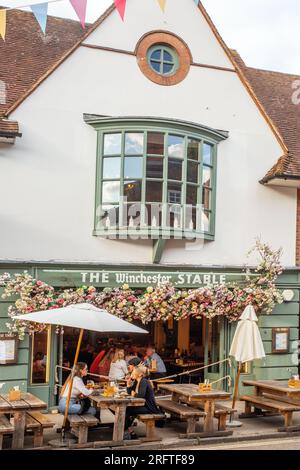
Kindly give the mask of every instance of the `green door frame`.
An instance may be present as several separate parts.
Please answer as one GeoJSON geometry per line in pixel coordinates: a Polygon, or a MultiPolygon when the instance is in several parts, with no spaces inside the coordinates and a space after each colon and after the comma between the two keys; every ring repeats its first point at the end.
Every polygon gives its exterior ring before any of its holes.
{"type": "MultiPolygon", "coordinates": [[[[229,322],[225,318],[219,319],[217,317],[211,321],[220,321],[221,323],[219,343],[219,350],[218,352],[220,362],[228,357],[230,341],[230,332],[231,330],[229,322]]],[[[205,369],[204,378],[209,380],[211,382],[218,380],[223,377],[229,375],[230,371],[229,364],[224,362],[219,367],[219,372],[209,372],[209,369],[205,369]]],[[[206,336],[205,347],[205,352],[204,357],[205,365],[209,365],[208,350],[208,345],[209,325],[209,321],[206,321],[206,331],[205,338],[206,336]]],[[[227,381],[224,380],[216,384],[216,388],[220,388],[225,390],[228,389],[227,381]]]]}

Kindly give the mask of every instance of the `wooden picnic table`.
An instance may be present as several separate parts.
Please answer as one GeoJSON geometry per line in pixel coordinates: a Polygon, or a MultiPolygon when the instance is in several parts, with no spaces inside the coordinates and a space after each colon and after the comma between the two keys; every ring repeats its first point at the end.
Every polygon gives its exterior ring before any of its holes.
{"type": "Polygon", "coordinates": [[[0,414],[9,414],[13,416],[14,420],[14,428],[12,446],[13,449],[22,449],[24,446],[24,439],[26,419],[26,412],[34,410],[37,411],[43,410],[47,408],[47,404],[41,400],[37,397],[30,393],[21,393],[21,399],[17,401],[10,401],[8,395],[9,394],[0,395],[0,414]]]}
{"type": "Polygon", "coordinates": [[[200,392],[198,385],[192,384],[174,384],[170,385],[164,384],[158,384],[159,389],[166,391],[172,394],[172,400],[178,402],[182,401],[191,406],[196,406],[202,403],[204,411],[206,414],[204,418],[204,435],[220,435],[221,431],[214,430],[214,417],[216,401],[227,400],[231,397],[230,393],[219,390],[213,390],[209,392],[200,392]]]}
{"type": "Polygon", "coordinates": [[[277,429],[280,431],[300,431],[300,426],[292,426],[293,412],[300,412],[300,388],[290,388],[287,381],[267,380],[244,380],[242,385],[254,387],[255,391],[254,395],[249,395],[241,396],[240,399],[245,402],[245,412],[239,416],[243,418],[250,418],[260,416],[264,416],[277,414],[281,414],[284,418],[284,427],[277,429]],[[252,408],[254,408],[254,412],[252,412],[252,408]]]}
{"type": "Polygon", "coordinates": [[[261,396],[264,394],[269,394],[284,398],[286,397],[296,398],[300,398],[300,388],[292,388],[288,387],[288,381],[266,380],[244,380],[243,383],[244,386],[251,386],[255,387],[255,396],[261,396]]]}
{"type": "Polygon", "coordinates": [[[143,399],[132,397],[130,395],[122,397],[107,397],[99,395],[90,395],[89,397],[95,407],[102,409],[110,408],[114,410],[115,414],[114,426],[113,431],[113,441],[122,441],[124,437],[125,420],[126,412],[127,407],[143,407],[146,401],[143,399]]]}

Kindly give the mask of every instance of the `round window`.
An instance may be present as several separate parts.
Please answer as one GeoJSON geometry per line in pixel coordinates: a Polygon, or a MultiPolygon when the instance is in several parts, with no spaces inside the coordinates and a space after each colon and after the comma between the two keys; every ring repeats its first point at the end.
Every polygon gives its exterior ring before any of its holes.
{"type": "Polygon", "coordinates": [[[168,46],[161,44],[156,44],[149,48],[147,55],[147,59],[148,63],[153,71],[162,76],[170,76],[174,75],[177,71],[179,67],[179,59],[177,54],[175,50],[168,46]]]}

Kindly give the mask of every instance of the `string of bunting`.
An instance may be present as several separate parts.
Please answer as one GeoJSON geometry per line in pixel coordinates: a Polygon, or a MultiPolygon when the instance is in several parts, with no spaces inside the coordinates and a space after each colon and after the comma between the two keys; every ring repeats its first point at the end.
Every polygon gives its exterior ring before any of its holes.
{"type": "MultiPolygon", "coordinates": [[[[49,3],[56,3],[65,0],[48,0],[42,3],[34,4],[28,4],[22,5],[18,7],[12,8],[4,8],[0,9],[0,35],[4,41],[5,40],[6,32],[7,16],[7,12],[10,10],[29,7],[36,19],[44,35],[46,32],[47,21],[48,11],[48,7],[49,3]]],[[[72,6],[75,11],[78,18],[83,28],[85,28],[86,16],[87,4],[87,0],[68,0],[72,6]]],[[[124,22],[125,16],[126,4],[127,0],[114,0],[115,5],[118,12],[124,22]]],[[[164,13],[166,8],[167,0],[157,0],[157,1],[162,12],[164,13]]],[[[193,0],[198,7],[200,0],[193,0]]]]}

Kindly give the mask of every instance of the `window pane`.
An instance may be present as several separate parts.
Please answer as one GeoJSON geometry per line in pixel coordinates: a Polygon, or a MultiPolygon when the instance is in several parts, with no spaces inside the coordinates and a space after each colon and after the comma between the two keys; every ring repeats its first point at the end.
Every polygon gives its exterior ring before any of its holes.
{"type": "Polygon", "coordinates": [[[186,194],[186,203],[189,205],[193,205],[193,206],[197,205],[197,196],[198,188],[197,186],[187,185],[186,194]]]}
{"type": "Polygon", "coordinates": [[[210,187],[212,186],[212,173],[211,168],[207,167],[203,167],[203,186],[210,187]]]}
{"type": "Polygon", "coordinates": [[[209,210],[211,206],[211,191],[209,188],[203,187],[202,198],[202,204],[204,208],[204,209],[209,210]]]}
{"type": "Polygon", "coordinates": [[[139,202],[132,204],[124,205],[123,224],[124,225],[130,227],[136,227],[140,226],[141,214],[141,204],[139,202]]]}
{"type": "Polygon", "coordinates": [[[141,201],[142,186],[142,182],[140,181],[126,181],[128,182],[124,182],[124,196],[127,197],[127,201],[130,202],[141,201]]]}
{"type": "Polygon", "coordinates": [[[172,135],[168,135],[168,154],[170,157],[183,158],[184,158],[184,138],[179,136],[172,135]]]}
{"type": "Polygon", "coordinates": [[[173,69],[174,65],[172,64],[164,63],[163,66],[163,73],[166,74],[170,73],[173,69]]]}
{"type": "Polygon", "coordinates": [[[208,144],[204,144],[203,147],[203,163],[208,165],[212,165],[212,154],[213,146],[208,144]]]}
{"type": "Polygon", "coordinates": [[[114,157],[112,158],[104,158],[103,161],[103,179],[115,179],[120,178],[120,165],[121,161],[119,157],[114,157]]]}
{"type": "Polygon", "coordinates": [[[32,350],[32,384],[38,384],[47,383],[48,379],[47,374],[48,376],[47,369],[47,361],[48,339],[49,339],[48,330],[34,333],[32,341],[33,341],[32,350]]]}
{"type": "Polygon", "coordinates": [[[104,137],[104,149],[103,154],[106,155],[121,155],[121,150],[122,136],[119,132],[119,134],[105,134],[104,137]]]}
{"type": "Polygon", "coordinates": [[[132,178],[142,178],[143,174],[143,158],[141,157],[125,157],[124,162],[124,177],[125,179],[132,178]]]}
{"type": "Polygon", "coordinates": [[[194,183],[198,183],[198,178],[199,164],[196,162],[188,161],[187,164],[187,181],[190,182],[194,183]]]}
{"type": "Polygon", "coordinates": [[[158,50],[153,51],[151,55],[151,59],[154,60],[159,60],[160,62],[161,58],[161,54],[162,50],[160,49],[156,49],[158,50]]]}
{"type": "Polygon", "coordinates": [[[171,54],[167,51],[164,51],[163,60],[166,61],[173,62],[173,58],[171,54]]]}
{"type": "Polygon", "coordinates": [[[181,204],[181,196],[182,188],[181,184],[175,183],[168,183],[168,203],[175,204],[181,204]]]}
{"type": "Polygon", "coordinates": [[[198,228],[197,225],[197,208],[195,207],[190,207],[186,208],[185,227],[190,230],[195,230],[198,228]]]}
{"type": "Polygon", "coordinates": [[[151,61],[150,64],[151,62],[151,66],[156,72],[160,73],[160,63],[158,62],[151,61]]]}
{"type": "Polygon", "coordinates": [[[182,213],[181,206],[176,204],[171,204],[168,206],[167,215],[167,226],[174,227],[175,229],[177,228],[181,228],[182,217],[182,213]]]}
{"type": "Polygon", "coordinates": [[[160,133],[150,132],[148,132],[147,141],[147,154],[162,155],[164,155],[164,134],[160,133]]]}
{"type": "Polygon", "coordinates": [[[163,182],[147,181],[146,188],[146,201],[149,202],[162,202],[163,186],[163,182]]]}
{"type": "Polygon", "coordinates": [[[155,158],[148,157],[147,160],[146,174],[147,178],[163,178],[163,159],[154,157],[155,158]]]}
{"type": "Polygon", "coordinates": [[[142,133],[126,133],[125,138],[125,155],[139,155],[143,154],[144,144],[144,134],[142,133]]]}
{"type": "Polygon", "coordinates": [[[188,139],[188,144],[187,155],[188,159],[197,160],[198,162],[199,154],[199,141],[194,139],[188,139]]]}
{"type": "Polygon", "coordinates": [[[120,210],[119,205],[105,205],[101,207],[100,222],[102,227],[106,227],[108,228],[113,227],[119,224],[119,218],[120,210]]]}
{"type": "Polygon", "coordinates": [[[202,210],[202,222],[201,227],[202,231],[209,232],[210,230],[210,224],[211,214],[208,212],[203,212],[202,210]]]}
{"type": "Polygon", "coordinates": [[[169,158],[168,163],[168,179],[177,180],[181,181],[182,179],[182,166],[183,162],[181,160],[169,158]]]}
{"type": "Polygon", "coordinates": [[[162,208],[161,204],[157,203],[153,203],[151,204],[147,204],[146,207],[145,221],[147,225],[151,226],[153,228],[160,227],[162,224],[162,208]]]}
{"type": "Polygon", "coordinates": [[[102,202],[106,203],[119,201],[120,197],[120,182],[118,181],[110,181],[108,182],[103,182],[102,187],[102,202]]]}

